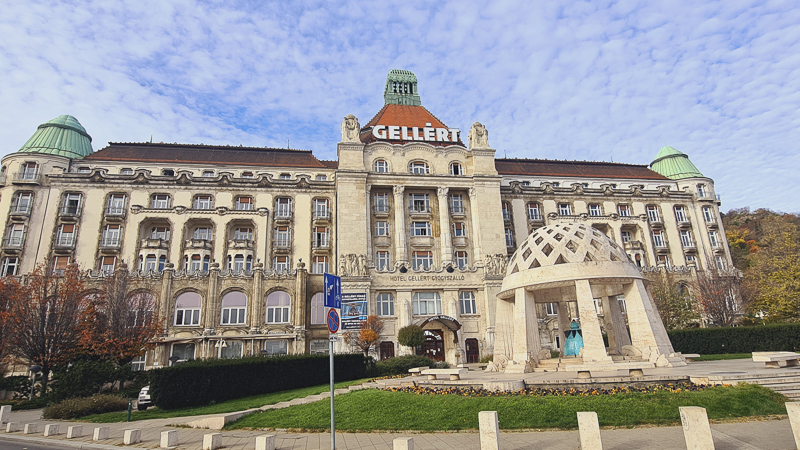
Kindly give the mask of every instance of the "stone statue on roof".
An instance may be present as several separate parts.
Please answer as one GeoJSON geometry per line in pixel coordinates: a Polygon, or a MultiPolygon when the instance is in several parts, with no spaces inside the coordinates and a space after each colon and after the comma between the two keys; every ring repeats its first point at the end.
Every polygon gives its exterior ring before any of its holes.
{"type": "Polygon", "coordinates": [[[481,148],[490,148],[488,141],[488,132],[485,127],[485,126],[478,122],[474,122],[469,132],[468,139],[469,149],[481,148]]]}
{"type": "Polygon", "coordinates": [[[359,133],[360,131],[360,125],[357,118],[354,115],[350,114],[343,118],[343,121],[341,127],[342,138],[342,142],[356,142],[360,143],[359,133]]]}

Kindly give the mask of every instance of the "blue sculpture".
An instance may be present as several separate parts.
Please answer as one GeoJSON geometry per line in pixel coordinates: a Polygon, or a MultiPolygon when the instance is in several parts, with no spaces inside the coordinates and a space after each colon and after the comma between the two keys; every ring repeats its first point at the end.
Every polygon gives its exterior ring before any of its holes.
{"type": "Polygon", "coordinates": [[[566,339],[564,347],[564,356],[578,356],[581,350],[584,346],[582,335],[579,324],[574,320],[570,325],[570,330],[565,332],[566,339]]]}

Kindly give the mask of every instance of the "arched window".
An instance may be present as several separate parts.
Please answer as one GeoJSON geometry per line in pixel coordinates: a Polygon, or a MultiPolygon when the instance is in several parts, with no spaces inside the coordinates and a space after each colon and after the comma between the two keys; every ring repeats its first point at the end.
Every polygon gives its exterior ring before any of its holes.
{"type": "Polygon", "coordinates": [[[374,162],[374,168],[375,172],[380,173],[388,173],[389,170],[387,161],[386,161],[382,159],[379,159],[374,162]]]}
{"type": "Polygon", "coordinates": [[[266,300],[266,323],[289,323],[289,316],[291,301],[289,294],[283,291],[276,291],[269,294],[266,300]]]}
{"type": "Polygon", "coordinates": [[[413,307],[413,315],[429,315],[442,314],[442,307],[441,296],[436,292],[418,292],[413,295],[412,307],[413,307]]]}
{"type": "Polygon", "coordinates": [[[458,176],[463,175],[464,175],[464,170],[462,165],[458,162],[452,162],[450,165],[450,175],[458,176]]]}
{"type": "Polygon", "coordinates": [[[199,325],[202,298],[199,294],[192,292],[186,292],[177,296],[175,310],[175,326],[186,326],[199,325]]]}
{"type": "Polygon", "coordinates": [[[141,327],[148,326],[153,320],[156,304],[155,298],[151,293],[144,291],[140,291],[134,293],[128,297],[128,327],[141,327]]]}
{"type": "Polygon", "coordinates": [[[427,163],[423,161],[413,161],[409,163],[409,173],[414,174],[429,174],[430,172],[429,167],[427,163]]]}
{"type": "Polygon", "coordinates": [[[326,315],[325,311],[324,302],[325,294],[320,292],[313,295],[311,302],[311,325],[324,325],[326,322],[326,315]]]}
{"type": "Polygon", "coordinates": [[[237,291],[233,291],[225,294],[222,298],[221,324],[226,325],[244,324],[245,322],[247,302],[247,298],[244,293],[237,291]]]}

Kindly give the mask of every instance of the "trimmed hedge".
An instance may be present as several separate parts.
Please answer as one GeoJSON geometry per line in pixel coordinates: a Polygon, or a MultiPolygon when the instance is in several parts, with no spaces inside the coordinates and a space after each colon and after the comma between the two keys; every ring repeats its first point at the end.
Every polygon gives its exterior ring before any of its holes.
{"type": "MultiPolygon", "coordinates": [[[[207,405],[211,403],[280,391],[324,384],[330,381],[329,368],[329,355],[293,355],[276,357],[251,357],[239,359],[223,359],[199,360],[151,371],[150,376],[150,392],[153,403],[161,409],[173,409],[186,407],[207,405]]],[[[366,369],[364,356],[360,354],[343,354],[334,356],[335,381],[343,381],[364,378],[366,369]]]]}
{"type": "Polygon", "coordinates": [[[117,395],[101,394],[90,397],[76,398],[68,399],[56,404],[49,406],[43,410],[42,417],[45,419],[73,419],[92,414],[120,411],[127,409],[128,405],[128,400],[117,395]]]}
{"type": "Polygon", "coordinates": [[[697,353],[703,355],[731,353],[748,353],[756,351],[800,351],[800,324],[775,324],[746,327],[706,328],[697,329],[675,330],[668,332],[669,337],[676,352],[689,353],[697,353]]]}
{"type": "Polygon", "coordinates": [[[425,356],[411,355],[395,357],[379,361],[375,365],[375,375],[378,376],[403,375],[408,375],[408,370],[415,367],[421,367],[423,366],[434,367],[436,363],[435,361],[425,356]]]}

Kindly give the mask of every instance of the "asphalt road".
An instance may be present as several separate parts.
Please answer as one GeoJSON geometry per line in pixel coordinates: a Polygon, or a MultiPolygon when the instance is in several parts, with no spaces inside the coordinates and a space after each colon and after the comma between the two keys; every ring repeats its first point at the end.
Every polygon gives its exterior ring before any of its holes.
{"type": "Polygon", "coordinates": [[[0,450],[37,450],[60,449],[70,449],[74,450],[76,446],[67,446],[61,445],[57,442],[48,443],[45,445],[34,443],[26,442],[0,437],[0,450]]]}

